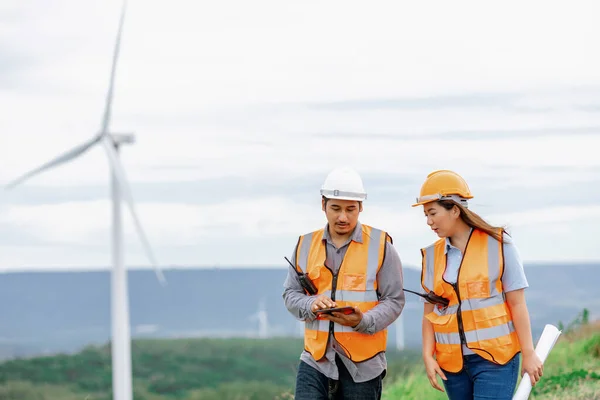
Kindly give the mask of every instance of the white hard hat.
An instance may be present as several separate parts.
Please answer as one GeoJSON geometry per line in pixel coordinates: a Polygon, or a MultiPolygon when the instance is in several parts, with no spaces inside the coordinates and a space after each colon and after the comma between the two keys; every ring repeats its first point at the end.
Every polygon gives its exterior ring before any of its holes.
{"type": "Polygon", "coordinates": [[[364,189],[361,177],[356,171],[348,167],[342,167],[335,169],[329,173],[320,191],[321,195],[330,199],[349,200],[362,201],[366,200],[367,195],[364,189]]]}

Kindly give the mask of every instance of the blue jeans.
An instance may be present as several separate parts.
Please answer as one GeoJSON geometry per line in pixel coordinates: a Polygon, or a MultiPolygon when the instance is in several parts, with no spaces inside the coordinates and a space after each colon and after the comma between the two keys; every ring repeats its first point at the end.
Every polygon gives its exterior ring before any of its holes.
{"type": "Polygon", "coordinates": [[[336,362],[339,372],[339,380],[335,381],[330,379],[319,371],[307,364],[301,361],[299,365],[296,380],[295,395],[294,400],[328,400],[332,399],[341,400],[380,400],[382,392],[382,380],[385,375],[385,372],[378,377],[366,382],[355,383],[342,362],[336,356],[336,362]]]}
{"type": "Polygon", "coordinates": [[[515,355],[506,365],[499,365],[489,361],[476,354],[463,356],[464,364],[463,371],[456,373],[448,372],[444,370],[447,380],[442,380],[447,394],[450,400],[464,400],[468,399],[479,400],[488,399],[505,400],[511,400],[515,390],[519,372],[520,362],[520,354],[515,355]]]}

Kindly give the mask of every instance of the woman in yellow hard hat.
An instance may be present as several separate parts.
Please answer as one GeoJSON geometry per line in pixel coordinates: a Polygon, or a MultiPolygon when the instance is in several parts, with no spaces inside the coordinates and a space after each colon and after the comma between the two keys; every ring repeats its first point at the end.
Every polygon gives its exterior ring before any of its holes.
{"type": "Polygon", "coordinates": [[[422,286],[427,293],[431,292],[448,300],[447,304],[425,304],[422,328],[423,342],[423,357],[428,377],[432,386],[442,392],[436,374],[440,376],[449,399],[511,399],[516,386],[519,370],[519,353],[522,357],[521,374],[528,373],[533,386],[541,378],[544,366],[534,350],[529,316],[523,290],[528,286],[518,250],[504,229],[492,226],[468,208],[468,202],[473,196],[466,182],[460,175],[448,170],[438,170],[428,175],[422,187],[415,206],[422,205],[429,226],[441,238],[422,250],[422,286]]]}

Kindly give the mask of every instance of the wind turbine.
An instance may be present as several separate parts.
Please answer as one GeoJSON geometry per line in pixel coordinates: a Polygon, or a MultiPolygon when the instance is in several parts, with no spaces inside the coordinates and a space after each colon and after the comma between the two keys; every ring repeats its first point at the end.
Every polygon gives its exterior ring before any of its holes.
{"type": "Polygon", "coordinates": [[[166,282],[157,264],[134,207],[132,195],[126,178],[125,171],[119,159],[119,147],[123,144],[130,144],[134,142],[134,134],[109,134],[109,127],[116,67],[119,51],[126,6],[126,0],[123,1],[122,8],[113,55],[108,92],[100,132],[86,142],[74,148],[20,177],[7,185],[5,189],[10,189],[32,177],[44,171],[70,161],[84,153],[97,144],[101,144],[105,149],[111,171],[111,184],[113,219],[112,224],[112,259],[113,267],[111,273],[111,318],[112,340],[111,344],[112,358],[112,383],[114,400],[132,400],[130,319],[129,314],[129,308],[127,274],[124,264],[123,251],[123,239],[121,201],[126,201],[136,229],[148,257],[156,272],[159,281],[163,286],[166,282]]]}
{"type": "Polygon", "coordinates": [[[400,351],[404,350],[405,346],[404,329],[404,315],[403,311],[397,319],[395,324],[396,336],[396,348],[399,352],[400,351]]]}
{"type": "Polygon", "coordinates": [[[258,320],[258,336],[263,339],[269,337],[269,328],[266,308],[264,299],[259,302],[259,307],[257,312],[248,317],[252,320],[258,320]]]}
{"type": "Polygon", "coordinates": [[[422,303],[406,302],[400,315],[397,319],[394,324],[396,336],[396,349],[399,351],[403,351],[405,348],[405,314],[407,310],[419,309],[422,305],[422,303]]]}

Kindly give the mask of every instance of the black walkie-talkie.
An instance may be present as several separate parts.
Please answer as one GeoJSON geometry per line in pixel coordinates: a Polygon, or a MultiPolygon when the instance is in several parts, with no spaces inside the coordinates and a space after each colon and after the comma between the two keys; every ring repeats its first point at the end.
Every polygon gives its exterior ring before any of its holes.
{"type": "Polygon", "coordinates": [[[425,294],[419,293],[411,290],[405,289],[403,289],[404,291],[412,293],[417,295],[423,298],[429,302],[430,303],[436,305],[440,305],[443,307],[447,307],[449,303],[449,300],[440,296],[436,295],[434,292],[430,291],[429,293],[425,294]]]}
{"type": "Polygon", "coordinates": [[[314,295],[318,293],[318,291],[314,284],[307,275],[302,272],[299,272],[296,268],[287,257],[284,257],[285,259],[296,272],[297,273],[302,287],[306,290],[309,295],[314,295]]]}

